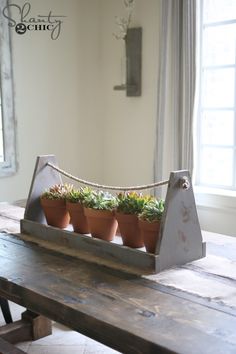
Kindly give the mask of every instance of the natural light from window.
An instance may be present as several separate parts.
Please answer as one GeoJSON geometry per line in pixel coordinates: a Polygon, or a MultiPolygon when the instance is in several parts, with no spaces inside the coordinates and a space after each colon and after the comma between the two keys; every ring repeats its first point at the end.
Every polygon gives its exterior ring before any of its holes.
{"type": "Polygon", "coordinates": [[[236,190],[236,0],[202,0],[201,5],[201,36],[200,63],[201,67],[200,74],[200,98],[198,114],[198,156],[196,178],[197,185],[223,189],[236,190]]]}
{"type": "Polygon", "coordinates": [[[0,89],[0,162],[3,162],[4,160],[4,150],[3,133],[3,127],[2,116],[2,112],[1,95],[1,86],[0,89]]]}

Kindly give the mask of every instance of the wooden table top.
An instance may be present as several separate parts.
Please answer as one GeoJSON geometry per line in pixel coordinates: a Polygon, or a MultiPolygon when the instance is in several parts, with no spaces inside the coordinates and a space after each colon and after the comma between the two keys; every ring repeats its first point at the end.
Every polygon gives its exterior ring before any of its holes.
{"type": "MultiPolygon", "coordinates": [[[[207,257],[180,267],[176,267],[152,276],[141,277],[117,271],[41,248],[34,244],[22,240],[17,236],[1,233],[0,238],[0,295],[5,297],[35,312],[50,318],[124,353],[184,353],[188,354],[211,353],[236,353],[236,238],[204,233],[204,238],[207,243],[207,257]]],[[[0,229],[4,229],[4,219],[8,216],[0,209],[0,229]]],[[[7,213],[17,224],[16,212],[7,213]]],[[[18,217],[21,211],[17,209],[18,217]]]]}

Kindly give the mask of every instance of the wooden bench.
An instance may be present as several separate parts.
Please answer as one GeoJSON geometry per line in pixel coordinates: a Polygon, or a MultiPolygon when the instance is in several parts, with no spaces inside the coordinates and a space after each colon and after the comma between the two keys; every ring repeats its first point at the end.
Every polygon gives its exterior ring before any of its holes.
{"type": "Polygon", "coordinates": [[[0,339],[0,354],[22,354],[26,353],[21,350],[17,348],[8,342],[1,338],[0,339]]]}

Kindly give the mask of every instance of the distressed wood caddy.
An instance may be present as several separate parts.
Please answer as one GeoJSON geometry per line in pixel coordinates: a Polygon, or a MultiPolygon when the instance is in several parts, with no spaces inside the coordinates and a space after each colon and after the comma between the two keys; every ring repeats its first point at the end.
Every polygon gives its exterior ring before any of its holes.
{"type": "Polygon", "coordinates": [[[47,225],[40,203],[40,196],[44,190],[55,184],[62,183],[62,181],[60,173],[47,164],[50,163],[57,165],[56,159],[54,155],[45,155],[37,157],[36,163],[25,211],[24,219],[21,220],[21,232],[20,237],[25,240],[38,244],[43,247],[65,254],[88,261],[136,274],[151,274],[156,273],[173,266],[182,264],[205,257],[206,251],[205,243],[203,242],[199,223],[196,208],[190,176],[188,171],[181,171],[171,172],[165,202],[165,209],[161,224],[159,241],[157,242],[155,254],[149,253],[141,249],[133,249],[114,242],[108,242],[85,235],[79,234],[66,229],[62,230],[47,225]]]}

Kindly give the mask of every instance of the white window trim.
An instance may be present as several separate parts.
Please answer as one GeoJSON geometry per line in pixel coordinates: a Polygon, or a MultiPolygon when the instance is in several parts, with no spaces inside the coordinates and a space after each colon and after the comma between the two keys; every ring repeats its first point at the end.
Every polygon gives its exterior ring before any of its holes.
{"type": "Polygon", "coordinates": [[[207,207],[213,209],[222,210],[232,212],[235,214],[236,206],[236,191],[213,188],[209,188],[200,186],[194,186],[194,191],[197,205],[203,207],[207,207]]]}
{"type": "MultiPolygon", "coordinates": [[[[211,196],[215,195],[220,196],[226,196],[235,198],[236,196],[235,190],[231,188],[235,188],[236,182],[236,169],[233,172],[233,185],[228,187],[226,186],[211,186],[200,184],[198,171],[195,171],[194,174],[196,189],[196,193],[206,193],[211,196]]],[[[202,70],[202,56],[200,52],[202,45],[202,34],[203,32],[202,28],[205,27],[219,26],[229,24],[234,24],[236,20],[225,20],[209,23],[203,25],[202,18],[203,20],[203,1],[205,0],[201,0],[197,3],[198,5],[198,19],[197,23],[198,27],[198,41],[197,41],[199,57],[198,58],[198,64],[200,68],[198,70],[198,74],[199,78],[197,80],[199,87],[201,84],[201,79],[199,75],[202,70]]],[[[196,120],[197,135],[197,139],[195,143],[195,148],[200,149],[200,124],[196,120]]],[[[215,70],[225,68],[232,68],[236,69],[236,63],[231,65],[222,65],[214,66],[215,70]]],[[[198,105],[196,116],[198,121],[200,114],[200,110],[201,108],[199,104],[202,98],[201,98],[200,92],[197,99],[198,105]]],[[[197,151],[195,156],[197,163],[197,169],[200,165],[200,151],[197,151]]],[[[235,146],[231,148],[234,150],[234,168],[236,165],[236,156],[235,152],[236,148],[235,146]]],[[[235,71],[235,96],[234,101],[236,105],[236,70],[235,71]]],[[[205,66],[203,70],[212,69],[212,66],[206,67],[205,66]]],[[[223,110],[232,110],[232,107],[228,108],[224,106],[223,110]]],[[[236,140],[236,123],[235,128],[234,134],[236,140]]],[[[222,148],[227,148],[227,146],[219,146],[222,148]]],[[[217,108],[218,112],[222,108],[217,108]]],[[[235,107],[234,109],[234,114],[236,115],[235,107]]],[[[212,108],[207,107],[208,111],[212,108]]],[[[227,204],[231,205],[231,201],[227,204]]],[[[235,117],[236,122],[236,116],[235,117]]]]}
{"type": "MultiPolygon", "coordinates": [[[[11,46],[10,29],[7,20],[3,18],[2,12],[0,15],[1,19],[0,24],[0,72],[2,103],[3,136],[4,146],[4,162],[0,162],[0,177],[10,176],[16,173],[17,169],[16,146],[16,125],[14,107],[14,91],[13,86],[12,63],[11,46]]],[[[0,9],[2,10],[8,4],[8,0],[0,0],[0,9]]]]}
{"type": "MultiPolygon", "coordinates": [[[[194,186],[194,192],[197,206],[200,217],[200,221],[203,228],[209,231],[219,232],[233,236],[235,236],[235,222],[236,200],[236,191],[225,189],[220,188],[220,189],[204,186],[199,186],[197,178],[198,176],[195,170],[194,177],[195,177],[194,186]],[[219,229],[219,221],[221,225],[221,229],[219,229]]],[[[201,38],[200,25],[200,21],[198,21],[198,49],[199,47],[201,38]]],[[[199,125],[197,124],[197,120],[195,120],[195,128],[199,129],[199,125]]],[[[194,144],[196,150],[196,145],[200,146],[196,140],[194,144]]],[[[195,158],[199,158],[199,154],[195,151],[196,155],[195,158]]],[[[198,56],[198,64],[201,64],[201,60],[198,56]]],[[[200,6],[201,1],[199,1],[197,6],[200,6]]],[[[196,101],[197,102],[199,98],[197,96],[196,101]]],[[[195,114],[198,115],[198,113],[196,110],[195,114]]],[[[194,108],[197,110],[197,106],[194,108]]],[[[198,8],[199,12],[201,10],[198,8]]],[[[199,81],[199,78],[196,80],[199,81]]],[[[199,133],[197,136],[199,137],[199,133]]]]}

